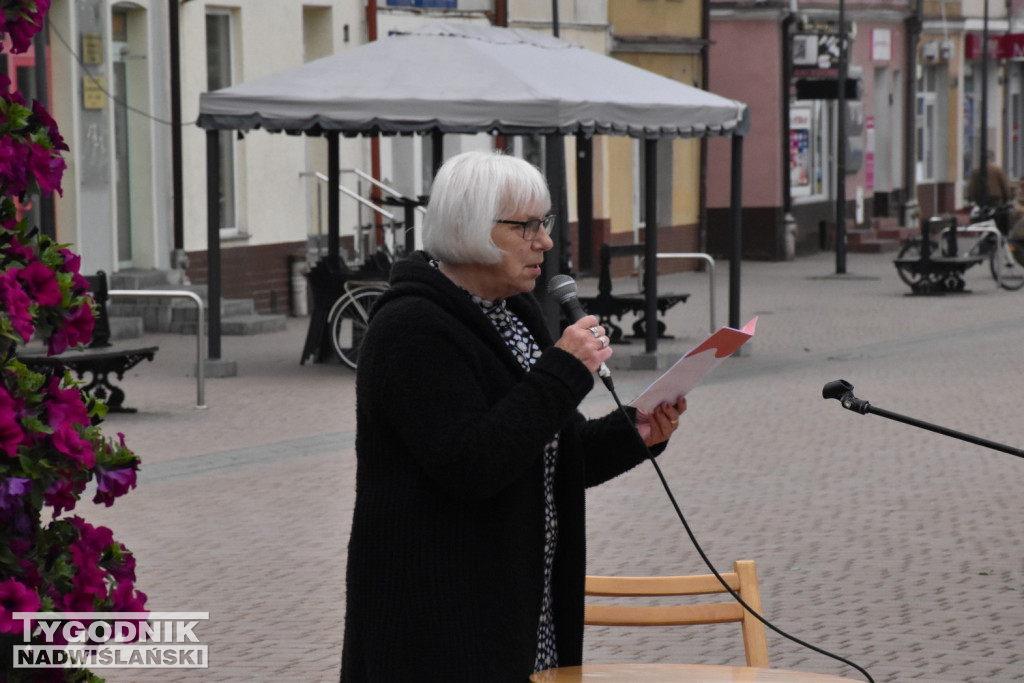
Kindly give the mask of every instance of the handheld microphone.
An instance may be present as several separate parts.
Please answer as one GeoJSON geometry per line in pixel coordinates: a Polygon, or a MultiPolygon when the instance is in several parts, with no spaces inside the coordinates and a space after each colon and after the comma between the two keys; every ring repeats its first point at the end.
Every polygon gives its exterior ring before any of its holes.
{"type": "MultiPolygon", "coordinates": [[[[578,300],[578,289],[575,280],[567,275],[559,274],[552,277],[548,283],[548,294],[558,302],[570,323],[574,323],[587,315],[578,300]]],[[[609,390],[614,392],[611,374],[605,363],[602,362],[597,372],[602,381],[609,390]]]]}

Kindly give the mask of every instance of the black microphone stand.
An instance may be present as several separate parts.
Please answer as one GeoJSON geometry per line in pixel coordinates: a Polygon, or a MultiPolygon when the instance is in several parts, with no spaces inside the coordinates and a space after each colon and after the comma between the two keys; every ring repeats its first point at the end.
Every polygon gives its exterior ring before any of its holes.
{"type": "Polygon", "coordinates": [[[862,414],[874,414],[907,424],[1013,455],[1024,458],[1024,450],[1012,447],[982,438],[937,425],[932,424],[873,406],[866,400],[855,397],[853,393],[853,385],[845,380],[840,379],[825,383],[822,393],[825,399],[835,398],[847,409],[862,414]]]}

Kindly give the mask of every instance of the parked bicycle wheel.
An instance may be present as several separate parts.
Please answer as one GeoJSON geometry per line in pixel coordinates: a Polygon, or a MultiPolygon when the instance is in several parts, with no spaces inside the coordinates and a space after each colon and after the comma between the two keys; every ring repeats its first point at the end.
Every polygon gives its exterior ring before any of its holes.
{"type": "Polygon", "coordinates": [[[993,252],[990,259],[990,268],[993,276],[1001,287],[1008,290],[1015,291],[1024,287],[1024,246],[1014,240],[1004,240],[1001,247],[993,252]]]}
{"type": "Polygon", "coordinates": [[[375,286],[365,286],[353,290],[339,299],[330,313],[329,322],[332,340],[335,349],[342,361],[352,369],[356,368],[360,349],[369,321],[369,314],[373,306],[387,288],[375,286]]]}
{"type": "MultiPolygon", "coordinates": [[[[919,260],[921,256],[921,245],[922,243],[920,239],[910,239],[901,249],[897,255],[897,259],[919,260]]],[[[904,283],[913,288],[920,282],[924,276],[919,272],[915,272],[906,266],[897,265],[897,272],[904,283]]],[[[938,243],[933,240],[929,241],[931,245],[930,256],[937,256],[941,255],[938,243]]]]}

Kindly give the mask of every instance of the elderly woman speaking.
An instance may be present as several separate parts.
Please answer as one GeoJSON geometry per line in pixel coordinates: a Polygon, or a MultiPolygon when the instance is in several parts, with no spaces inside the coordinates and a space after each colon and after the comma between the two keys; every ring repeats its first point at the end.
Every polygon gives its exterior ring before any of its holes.
{"type": "Polygon", "coordinates": [[[341,674],[342,683],[428,681],[524,682],[533,671],[582,662],[585,562],[584,491],[638,465],[650,450],[660,454],[686,406],[684,398],[647,414],[617,413],[589,421],[576,409],[594,385],[593,373],[612,353],[596,317],[587,316],[567,327],[553,343],[533,292],[545,253],[553,246],[549,192],[542,174],[526,161],[498,153],[471,152],[452,157],[437,173],[423,227],[424,248],[393,266],[390,287],[376,306],[360,352],[357,376],[356,498],[348,554],[346,616],[341,674]]]}

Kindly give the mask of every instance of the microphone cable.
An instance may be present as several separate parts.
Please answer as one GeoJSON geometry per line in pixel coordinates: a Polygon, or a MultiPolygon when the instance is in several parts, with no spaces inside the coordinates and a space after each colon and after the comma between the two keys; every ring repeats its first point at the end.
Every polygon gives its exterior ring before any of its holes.
{"type": "MultiPolygon", "coordinates": [[[[726,590],[746,611],[771,630],[789,640],[813,651],[836,660],[851,667],[861,673],[869,683],[875,682],[866,669],[847,659],[805,641],[784,631],[767,620],[749,606],[733,588],[729,586],[706,554],[689,525],[659,465],[638,431],[637,437],[647,453],[647,457],[653,466],[670,501],[690,540],[703,561],[726,590]]],[[[620,400],[609,378],[606,384],[619,410],[629,423],[633,422],[620,400]]]]}

